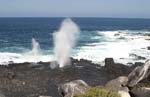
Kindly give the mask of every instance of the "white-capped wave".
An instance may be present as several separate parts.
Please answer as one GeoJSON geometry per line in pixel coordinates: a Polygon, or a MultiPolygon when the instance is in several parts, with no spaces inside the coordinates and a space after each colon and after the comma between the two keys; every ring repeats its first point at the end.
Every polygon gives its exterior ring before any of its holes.
{"type": "MultiPolygon", "coordinates": [[[[36,63],[41,61],[44,62],[50,62],[52,59],[53,58],[52,55],[44,55],[41,50],[40,48],[40,44],[33,38],[32,39],[32,50],[27,52],[21,53],[17,53],[3,52],[0,53],[0,64],[2,65],[6,65],[12,63],[21,63],[28,62],[32,62],[36,63]]],[[[19,47],[18,48],[19,50],[19,47]]]]}
{"type": "MultiPolygon", "coordinates": [[[[91,39],[95,39],[97,40],[96,42],[87,44],[83,46],[79,46],[73,50],[72,57],[77,59],[81,59],[82,58],[90,60],[93,62],[102,64],[105,58],[110,57],[114,58],[115,61],[118,62],[126,64],[129,63],[139,62],[143,62],[147,59],[150,59],[150,50],[147,49],[148,46],[150,46],[150,35],[149,37],[150,32],[146,31],[139,31],[121,30],[123,31],[119,30],[117,31],[100,31],[94,32],[98,34],[96,34],[91,37],[91,39]],[[140,59],[136,58],[139,56],[143,58],[140,59]]],[[[0,52],[0,64],[8,64],[12,62],[16,63],[33,62],[38,62],[42,61],[43,62],[47,62],[55,60],[53,55],[49,52],[45,51],[40,51],[43,52],[48,52],[43,54],[34,52],[35,54],[31,54],[32,50],[29,54],[29,50],[26,50],[25,48],[25,52],[21,53],[2,52],[0,52]]]]}
{"type": "Polygon", "coordinates": [[[41,61],[42,62],[49,62],[53,60],[53,56],[51,55],[42,55],[36,56],[29,54],[22,53],[24,54],[16,53],[2,52],[0,54],[0,64],[3,65],[7,65],[11,63],[17,63],[32,62],[36,62],[34,63],[39,62],[41,61]]]}
{"type": "Polygon", "coordinates": [[[97,39],[99,38],[99,42],[95,43],[93,44],[95,45],[88,45],[80,47],[80,51],[78,52],[79,53],[73,56],[78,59],[84,58],[90,60],[91,60],[94,62],[99,63],[103,62],[105,58],[110,57],[114,58],[116,62],[120,62],[125,64],[130,63],[138,62],[142,62],[146,61],[143,59],[139,59],[137,60],[136,56],[129,56],[132,54],[148,59],[150,58],[150,51],[148,50],[147,49],[148,46],[150,46],[150,41],[145,39],[149,36],[145,36],[145,33],[150,33],[146,31],[141,32],[124,30],[122,31],[97,31],[98,35],[93,37],[97,39]],[[102,41],[101,40],[101,39],[106,39],[102,41]],[[142,34],[137,34],[140,33],[142,34]]]}

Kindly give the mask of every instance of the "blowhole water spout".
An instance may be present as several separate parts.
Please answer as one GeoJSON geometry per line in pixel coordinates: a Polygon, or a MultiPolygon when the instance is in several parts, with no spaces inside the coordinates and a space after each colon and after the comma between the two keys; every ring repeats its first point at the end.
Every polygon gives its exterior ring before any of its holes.
{"type": "Polygon", "coordinates": [[[78,39],[80,30],[76,23],[75,23],[70,19],[67,19],[63,20],[63,21],[59,30],[53,34],[54,40],[54,52],[56,60],[59,65],[60,68],[65,66],[66,65],[72,64],[70,62],[70,56],[72,48],[75,47],[77,40],[78,39]]]}

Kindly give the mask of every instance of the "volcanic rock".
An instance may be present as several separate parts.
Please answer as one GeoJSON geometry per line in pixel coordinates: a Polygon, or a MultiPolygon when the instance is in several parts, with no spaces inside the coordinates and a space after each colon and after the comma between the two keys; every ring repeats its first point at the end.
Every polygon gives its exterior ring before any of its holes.
{"type": "Polygon", "coordinates": [[[148,46],[147,49],[150,50],[150,46],[148,46]]]}
{"type": "Polygon", "coordinates": [[[126,86],[128,81],[128,77],[124,76],[121,76],[108,82],[105,86],[107,88],[112,90],[116,92],[121,91],[123,91],[128,92],[129,90],[126,86]]]}
{"type": "Polygon", "coordinates": [[[145,60],[146,58],[145,57],[134,54],[130,54],[129,56],[131,56],[135,58],[135,60],[145,60]]]}
{"type": "Polygon", "coordinates": [[[87,84],[88,83],[86,83],[82,80],[75,80],[68,83],[62,84],[58,87],[59,95],[60,93],[62,97],[73,97],[75,95],[80,94],[84,94],[85,92],[89,87],[87,84]]]}
{"type": "Polygon", "coordinates": [[[115,34],[113,35],[115,36],[119,36],[121,34],[117,33],[115,34]]]}
{"type": "Polygon", "coordinates": [[[149,32],[148,34],[147,32],[146,34],[143,35],[145,36],[150,36],[149,32]]]}
{"type": "Polygon", "coordinates": [[[114,74],[118,77],[121,75],[127,75],[132,71],[132,67],[130,67],[120,63],[115,63],[113,59],[114,58],[105,58],[105,69],[106,69],[108,73],[113,74],[114,74]]]}
{"type": "Polygon", "coordinates": [[[126,40],[125,39],[127,38],[123,37],[119,37],[118,39],[126,40]]]}
{"type": "Polygon", "coordinates": [[[128,86],[131,87],[135,86],[137,83],[144,79],[148,77],[150,73],[150,60],[149,60],[147,61],[146,61],[144,65],[140,66],[137,66],[128,76],[128,80],[129,78],[128,82],[128,86]]]}
{"type": "Polygon", "coordinates": [[[93,86],[104,86],[107,82],[120,76],[129,74],[131,71],[130,67],[126,66],[125,65],[116,63],[112,64],[107,61],[107,66],[104,67],[99,64],[95,64],[90,61],[82,59],[81,60],[71,59],[72,64],[66,67],[62,68],[57,68],[51,69],[50,66],[51,62],[45,62],[47,63],[40,62],[36,64],[34,63],[22,63],[18,64],[14,63],[7,66],[0,66],[0,90],[2,90],[2,93],[7,97],[38,97],[41,95],[45,95],[55,97],[60,97],[59,93],[58,92],[58,86],[62,84],[67,83],[74,80],[81,79],[79,80],[84,80],[88,85],[93,86]]]}
{"type": "Polygon", "coordinates": [[[131,90],[132,95],[134,95],[134,97],[150,97],[150,87],[137,87],[139,88],[135,87],[131,90]]]}
{"type": "Polygon", "coordinates": [[[9,79],[13,79],[15,77],[15,73],[13,72],[8,72],[6,73],[5,73],[4,77],[5,77],[9,79]]]}

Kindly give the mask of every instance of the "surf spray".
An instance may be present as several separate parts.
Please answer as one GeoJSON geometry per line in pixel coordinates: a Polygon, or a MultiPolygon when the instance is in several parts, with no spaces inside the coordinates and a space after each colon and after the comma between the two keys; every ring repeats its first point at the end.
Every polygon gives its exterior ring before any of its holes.
{"type": "Polygon", "coordinates": [[[58,31],[54,32],[53,36],[54,38],[54,53],[56,60],[59,65],[60,68],[66,66],[64,65],[68,65],[71,64],[70,57],[71,52],[73,48],[76,45],[78,37],[79,37],[80,30],[76,23],[74,22],[70,19],[65,19],[61,24],[60,29],[58,31]]]}

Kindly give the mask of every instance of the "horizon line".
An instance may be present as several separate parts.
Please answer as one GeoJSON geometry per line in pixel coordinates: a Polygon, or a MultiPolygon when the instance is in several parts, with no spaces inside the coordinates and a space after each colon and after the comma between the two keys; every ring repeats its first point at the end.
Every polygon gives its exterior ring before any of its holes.
{"type": "Polygon", "coordinates": [[[71,17],[67,16],[8,16],[2,17],[4,16],[1,17],[0,15],[0,18],[106,18],[119,19],[119,18],[122,19],[150,19],[150,18],[138,17],[105,17],[91,16],[69,16],[71,17]]]}

